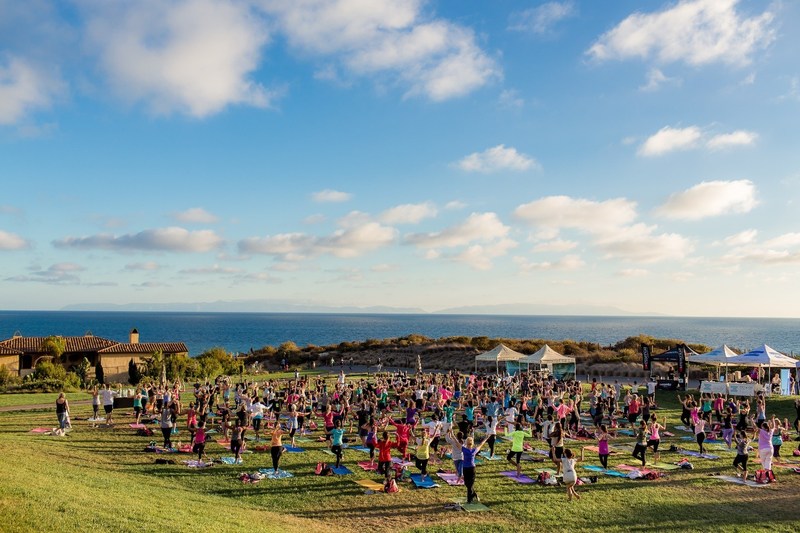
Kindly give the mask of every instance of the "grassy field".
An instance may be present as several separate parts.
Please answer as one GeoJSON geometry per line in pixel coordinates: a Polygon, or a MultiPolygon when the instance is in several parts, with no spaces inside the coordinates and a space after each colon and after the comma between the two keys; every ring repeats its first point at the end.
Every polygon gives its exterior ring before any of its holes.
{"type": "MultiPolygon", "coordinates": [[[[0,394],[0,408],[5,407],[46,404],[51,404],[54,406],[59,393],[20,393],[16,394],[0,394]]],[[[70,402],[85,400],[89,400],[92,398],[91,394],[84,392],[77,392],[75,393],[67,393],[66,396],[70,402]]]]}
{"type": "MultiPolygon", "coordinates": [[[[142,451],[151,438],[137,436],[127,425],[131,418],[120,415],[114,429],[92,428],[78,420],[69,436],[61,438],[28,433],[32,427],[55,425],[55,414],[40,412],[5,412],[0,417],[0,511],[3,531],[53,531],[102,530],[125,531],[229,531],[245,529],[269,531],[336,530],[427,531],[623,531],[702,530],[747,531],[766,529],[781,531],[800,530],[800,508],[796,504],[800,477],[789,470],[777,469],[778,484],[755,489],[718,481],[710,473],[732,474],[730,451],[711,450],[722,458],[714,461],[693,459],[694,471],[672,471],[664,480],[633,481],[601,476],[598,483],[580,487],[581,501],[567,502],[563,488],[519,484],[498,474],[509,467],[504,461],[485,462],[478,467],[477,489],[490,512],[466,513],[444,509],[445,504],[465,493],[462,487],[447,487],[418,491],[404,484],[400,493],[367,495],[352,479],[361,478],[378,479],[355,465],[367,455],[357,451],[346,451],[345,460],[355,475],[320,478],[311,472],[318,461],[331,461],[320,442],[302,443],[307,452],[284,455],[281,467],[295,474],[294,478],[245,485],[238,480],[238,473],[269,466],[269,454],[246,454],[243,466],[218,465],[198,472],[180,465],[156,465],[155,458],[185,459],[183,454],[158,455],[142,451]]],[[[695,450],[697,444],[679,439],[686,434],[673,429],[679,414],[671,394],[662,393],[660,399],[676,437],[663,440],[662,448],[674,443],[695,450]]],[[[794,419],[793,398],[770,402],[769,411],[794,419]]],[[[611,464],[634,463],[629,453],[611,458],[611,464]]],[[[215,443],[206,449],[213,458],[228,453],[215,443]]],[[[73,418],[90,414],[90,406],[73,407],[73,418]]],[[[547,464],[524,463],[524,471],[535,476],[534,468],[551,466],[547,464]]],[[[662,453],[662,462],[678,461],[680,453],[662,453]]],[[[790,454],[797,442],[784,445],[784,455],[790,454]]],[[[587,452],[587,463],[597,464],[597,457],[587,452]]],[[[189,439],[184,429],[176,439],[189,439]]],[[[614,441],[621,445],[631,438],[614,441]]],[[[500,454],[508,447],[501,443],[500,454]]]]}

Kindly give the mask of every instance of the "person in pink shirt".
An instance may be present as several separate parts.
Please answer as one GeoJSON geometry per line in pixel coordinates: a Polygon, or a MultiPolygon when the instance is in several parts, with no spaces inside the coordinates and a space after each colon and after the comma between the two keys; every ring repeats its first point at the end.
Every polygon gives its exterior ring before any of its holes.
{"type": "Polygon", "coordinates": [[[773,453],[772,438],[776,426],[775,415],[768,421],[762,422],[760,427],[758,430],[758,439],[759,457],[762,464],[762,468],[767,471],[772,471],[773,453]]]}
{"type": "Polygon", "coordinates": [[[657,415],[653,414],[650,419],[649,429],[650,435],[647,443],[647,447],[652,447],[654,454],[654,461],[658,462],[660,458],[659,446],[660,442],[660,435],[659,430],[666,430],[666,417],[664,417],[664,425],[658,423],[657,415]]]}
{"type": "Polygon", "coordinates": [[[406,460],[409,454],[408,449],[408,445],[412,428],[412,426],[401,420],[395,420],[390,423],[396,428],[397,449],[402,454],[402,458],[406,460]]]}

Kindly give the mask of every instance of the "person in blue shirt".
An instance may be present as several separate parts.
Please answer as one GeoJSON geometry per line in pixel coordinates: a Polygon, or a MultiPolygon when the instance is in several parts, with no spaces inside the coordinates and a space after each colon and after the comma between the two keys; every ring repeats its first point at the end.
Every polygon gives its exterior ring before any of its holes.
{"type": "Polygon", "coordinates": [[[336,456],[336,468],[339,468],[341,462],[343,450],[343,436],[345,431],[342,427],[341,419],[337,419],[334,428],[331,432],[331,450],[336,456]]]}
{"type": "Polygon", "coordinates": [[[476,481],[475,459],[481,448],[488,442],[488,436],[479,444],[475,446],[473,437],[468,437],[462,442],[457,439],[453,434],[451,429],[449,436],[461,447],[463,458],[463,466],[462,468],[465,486],[467,490],[467,503],[473,503],[474,499],[480,501],[477,493],[474,489],[475,479],[476,481]]]}

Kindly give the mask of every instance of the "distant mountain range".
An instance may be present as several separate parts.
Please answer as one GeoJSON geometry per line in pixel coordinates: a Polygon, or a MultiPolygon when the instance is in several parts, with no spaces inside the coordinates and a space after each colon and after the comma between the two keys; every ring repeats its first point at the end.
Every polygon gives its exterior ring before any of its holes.
{"type": "MultiPolygon", "coordinates": [[[[131,303],[127,304],[99,303],[75,304],[64,306],[61,310],[68,311],[149,312],[238,312],[269,313],[352,313],[375,314],[430,314],[426,310],[418,308],[383,306],[336,306],[322,305],[311,302],[300,303],[272,300],[243,300],[221,301],[210,302],[182,303],[131,303]]],[[[613,306],[541,304],[518,304],[479,305],[456,307],[433,311],[433,314],[498,315],[552,315],[575,316],[658,316],[658,313],[633,313],[613,306]]]]}

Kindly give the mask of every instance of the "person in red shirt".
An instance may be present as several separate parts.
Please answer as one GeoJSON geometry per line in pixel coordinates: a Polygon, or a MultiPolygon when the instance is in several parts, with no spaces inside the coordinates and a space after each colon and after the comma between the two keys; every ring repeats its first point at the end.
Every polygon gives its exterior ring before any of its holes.
{"type": "Polygon", "coordinates": [[[633,427],[639,415],[640,403],[638,395],[634,394],[632,399],[629,405],[628,412],[628,420],[631,426],[633,427]]]}
{"type": "Polygon", "coordinates": [[[388,479],[390,476],[390,467],[392,459],[391,456],[391,448],[398,448],[398,442],[389,440],[388,432],[384,431],[382,434],[382,438],[376,443],[375,447],[379,450],[377,472],[384,475],[388,479]]]}
{"type": "Polygon", "coordinates": [[[403,459],[406,460],[408,456],[408,445],[412,428],[412,425],[408,424],[402,420],[395,420],[390,423],[396,428],[397,443],[397,447],[401,454],[403,459]]]}

